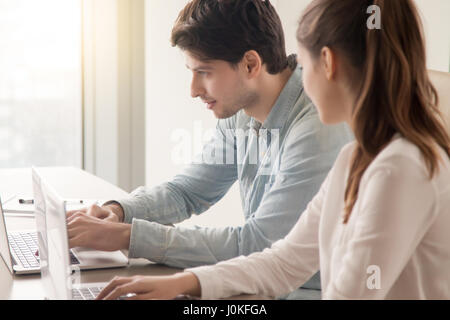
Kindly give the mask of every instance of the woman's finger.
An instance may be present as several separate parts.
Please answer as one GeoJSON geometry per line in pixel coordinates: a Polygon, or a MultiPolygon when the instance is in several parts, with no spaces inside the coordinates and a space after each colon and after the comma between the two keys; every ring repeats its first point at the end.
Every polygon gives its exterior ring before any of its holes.
{"type": "Polygon", "coordinates": [[[116,277],[112,279],[107,285],[99,294],[96,298],[98,300],[99,300],[103,299],[110,295],[112,291],[114,291],[117,287],[122,285],[128,282],[132,281],[132,279],[127,277],[116,277]]]}
{"type": "Polygon", "coordinates": [[[150,300],[154,296],[153,292],[148,292],[150,293],[138,294],[134,294],[130,296],[125,298],[125,300],[150,300]]]}
{"type": "MultiPolygon", "coordinates": [[[[142,289],[140,289],[141,285],[140,283],[136,281],[130,280],[130,281],[124,284],[116,286],[105,298],[107,300],[115,300],[119,298],[128,294],[138,293],[142,293],[142,289]]],[[[149,292],[152,289],[148,289],[149,292]]]]}

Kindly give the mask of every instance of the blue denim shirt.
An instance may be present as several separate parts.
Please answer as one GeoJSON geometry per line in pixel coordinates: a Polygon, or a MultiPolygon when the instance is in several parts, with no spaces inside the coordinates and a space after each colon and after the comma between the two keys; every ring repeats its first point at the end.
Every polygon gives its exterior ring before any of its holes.
{"type": "MultiPolygon", "coordinates": [[[[140,187],[131,193],[129,198],[118,201],[124,209],[124,221],[132,224],[129,252],[129,258],[146,258],[155,262],[182,268],[211,264],[224,260],[262,250],[287,235],[319,188],[333,164],[342,146],[354,139],[347,125],[326,126],[321,123],[316,109],[303,91],[301,68],[297,67],[285,86],[265,122],[261,124],[241,111],[232,117],[218,122],[215,135],[211,141],[205,145],[202,154],[171,181],[154,187],[140,187]],[[240,185],[240,193],[245,221],[243,226],[218,228],[202,227],[171,227],[166,225],[180,222],[195,214],[201,214],[219,201],[237,180],[240,185]]],[[[320,289],[320,280],[317,274],[303,287],[320,289]]]]}

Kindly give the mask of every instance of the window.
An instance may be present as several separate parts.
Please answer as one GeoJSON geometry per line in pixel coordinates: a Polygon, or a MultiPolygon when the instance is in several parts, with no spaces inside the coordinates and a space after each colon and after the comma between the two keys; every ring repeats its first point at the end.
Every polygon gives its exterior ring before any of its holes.
{"type": "Polygon", "coordinates": [[[0,167],[57,166],[71,166],[82,167],[82,74],[81,57],[82,19],[81,0],[0,0],[0,167]]]}

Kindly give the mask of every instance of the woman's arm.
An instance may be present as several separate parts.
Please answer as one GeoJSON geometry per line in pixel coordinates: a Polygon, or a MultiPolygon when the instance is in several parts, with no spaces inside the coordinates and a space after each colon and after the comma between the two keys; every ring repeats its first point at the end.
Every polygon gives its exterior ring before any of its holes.
{"type": "Polygon", "coordinates": [[[115,277],[101,292],[96,299],[115,300],[120,298],[128,300],[137,300],[160,299],[166,300],[175,298],[179,295],[200,296],[201,292],[200,283],[195,275],[189,272],[183,272],[170,276],[145,276],[123,277],[115,277]]]}
{"type": "Polygon", "coordinates": [[[323,198],[328,185],[329,177],[328,177],[297,223],[285,239],[277,241],[272,247],[246,257],[242,256],[210,266],[187,269],[182,273],[171,276],[159,277],[147,277],[115,278],[102,292],[98,298],[113,299],[131,293],[137,294],[131,299],[147,299],[151,298],[170,299],[182,294],[193,295],[208,299],[226,297],[241,294],[258,294],[276,297],[294,290],[309,279],[319,268],[318,229],[323,198]]]}

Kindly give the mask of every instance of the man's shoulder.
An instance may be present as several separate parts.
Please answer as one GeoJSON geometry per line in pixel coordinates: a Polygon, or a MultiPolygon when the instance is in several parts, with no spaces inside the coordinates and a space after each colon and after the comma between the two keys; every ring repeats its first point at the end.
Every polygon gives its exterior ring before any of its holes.
{"type": "Polygon", "coordinates": [[[218,120],[218,127],[221,129],[235,130],[236,129],[248,129],[252,118],[250,116],[246,115],[244,111],[242,110],[241,110],[234,115],[228,118],[218,120]]]}
{"type": "Polygon", "coordinates": [[[354,137],[350,128],[344,123],[332,125],[325,124],[321,122],[320,117],[314,105],[311,103],[302,107],[302,111],[295,116],[290,125],[286,138],[290,140],[303,139],[310,139],[311,141],[315,141],[319,140],[323,143],[327,143],[333,144],[337,143],[341,146],[353,140],[354,137]]]}
{"type": "MultiPolygon", "coordinates": [[[[314,105],[311,102],[304,105],[299,113],[292,120],[286,134],[284,147],[284,151],[288,150],[294,153],[303,154],[307,153],[318,154],[326,153],[337,154],[342,147],[354,140],[354,136],[347,124],[343,123],[335,125],[328,125],[321,122],[320,117],[314,105]]],[[[306,98],[306,101],[310,100],[306,98]]]]}

